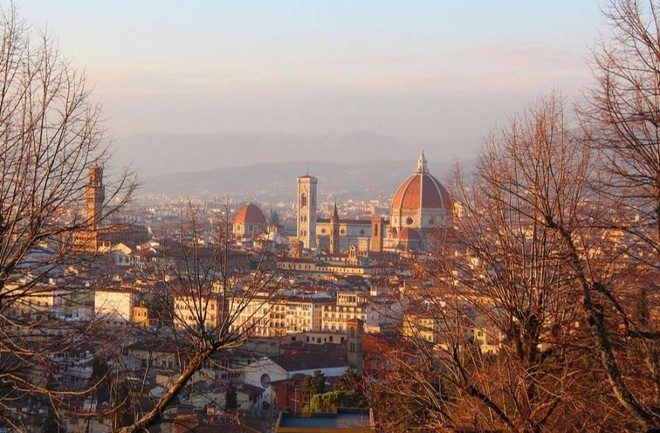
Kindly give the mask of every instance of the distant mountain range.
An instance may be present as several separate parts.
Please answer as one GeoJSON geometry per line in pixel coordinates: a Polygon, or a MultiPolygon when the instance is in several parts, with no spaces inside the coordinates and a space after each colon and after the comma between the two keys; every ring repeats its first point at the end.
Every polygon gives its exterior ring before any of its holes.
{"type": "MultiPolygon", "coordinates": [[[[308,135],[268,132],[227,132],[214,134],[144,134],[127,137],[116,141],[113,163],[122,166],[130,165],[140,172],[141,184],[140,193],[186,196],[215,195],[259,201],[290,200],[295,197],[296,177],[308,173],[319,178],[318,192],[321,199],[330,197],[364,199],[391,196],[400,183],[415,170],[419,151],[389,136],[365,132],[342,134],[308,135]]],[[[443,183],[450,168],[451,161],[429,161],[429,170],[443,183]]],[[[439,153],[435,148],[427,156],[439,153]]]]}
{"type": "MultiPolygon", "coordinates": [[[[296,192],[296,178],[307,173],[306,163],[298,162],[285,162],[281,163],[255,164],[241,167],[219,168],[210,170],[153,177],[144,180],[140,192],[147,194],[168,194],[182,196],[193,196],[210,195],[238,197],[247,200],[263,201],[294,200],[296,192]]],[[[318,192],[320,199],[326,200],[334,198],[341,199],[352,198],[356,199],[383,198],[390,198],[404,179],[415,171],[417,161],[408,159],[399,161],[380,161],[344,164],[313,161],[309,163],[309,174],[318,177],[318,192]]],[[[429,162],[429,170],[443,183],[451,167],[451,162],[436,163],[429,162]]]]}
{"type": "Polygon", "coordinates": [[[133,135],[118,139],[114,144],[113,163],[121,167],[131,165],[140,171],[143,178],[156,176],[258,164],[276,163],[296,161],[320,161],[338,163],[351,163],[357,161],[397,160],[415,158],[420,149],[414,149],[389,136],[367,132],[363,132],[309,135],[273,132],[224,132],[211,134],[164,134],[160,133],[133,135]]]}

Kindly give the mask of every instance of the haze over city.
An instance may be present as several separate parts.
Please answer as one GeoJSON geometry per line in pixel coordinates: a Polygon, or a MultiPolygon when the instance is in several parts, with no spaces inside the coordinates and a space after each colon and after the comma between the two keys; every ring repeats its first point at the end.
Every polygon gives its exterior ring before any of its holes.
{"type": "MultiPolygon", "coordinates": [[[[106,128],[115,139],[120,163],[131,162],[125,151],[126,146],[137,152],[142,139],[131,135],[150,133],[181,133],[180,141],[197,141],[188,135],[238,131],[307,134],[350,133],[360,131],[386,135],[409,147],[409,161],[414,161],[420,148],[425,148],[430,161],[472,157],[487,131],[502,123],[540,94],[557,88],[570,100],[592,79],[586,59],[600,32],[606,30],[597,1],[478,1],[474,2],[426,1],[403,2],[385,1],[352,2],[254,1],[219,2],[129,1],[96,2],[68,0],[55,2],[31,0],[17,3],[18,10],[34,29],[48,29],[75,66],[85,68],[89,81],[94,84],[94,98],[103,102],[106,128]]],[[[196,157],[184,171],[213,168],[209,161],[196,157]]],[[[279,156],[284,161],[309,158],[292,153],[279,156]]],[[[160,174],[139,163],[146,176],[160,174]]],[[[153,145],[157,141],[147,137],[142,140],[153,145]]],[[[371,159],[387,159],[386,153],[371,159]]],[[[269,146],[267,141],[254,147],[269,146]]]]}

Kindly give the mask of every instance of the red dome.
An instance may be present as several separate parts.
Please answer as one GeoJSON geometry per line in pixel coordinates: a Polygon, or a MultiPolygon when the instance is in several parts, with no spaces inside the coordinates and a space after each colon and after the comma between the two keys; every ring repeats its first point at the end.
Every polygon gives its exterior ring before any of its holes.
{"type": "Polygon", "coordinates": [[[247,203],[240,208],[235,217],[234,222],[240,224],[266,225],[266,219],[263,213],[259,207],[251,203],[247,203]]]}
{"type": "Polygon", "coordinates": [[[392,200],[392,209],[445,209],[449,215],[451,212],[451,200],[447,191],[437,179],[431,175],[426,167],[426,159],[423,151],[417,162],[417,171],[409,176],[396,191],[392,200]]]}
{"type": "Polygon", "coordinates": [[[408,177],[400,186],[396,192],[393,199],[392,204],[392,209],[449,209],[451,201],[448,193],[442,185],[431,174],[418,172],[408,177]]]}

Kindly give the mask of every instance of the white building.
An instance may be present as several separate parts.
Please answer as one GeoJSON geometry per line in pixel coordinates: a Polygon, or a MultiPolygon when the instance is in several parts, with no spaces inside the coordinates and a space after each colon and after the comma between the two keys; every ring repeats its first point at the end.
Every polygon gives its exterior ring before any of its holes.
{"type": "Polygon", "coordinates": [[[298,374],[313,376],[315,371],[319,370],[328,378],[341,376],[350,366],[347,360],[343,359],[332,352],[300,352],[295,354],[272,357],[265,357],[246,367],[244,375],[246,384],[258,386],[266,390],[261,396],[262,401],[273,405],[273,395],[271,383],[289,379],[298,374]]]}
{"type": "Polygon", "coordinates": [[[137,294],[132,288],[114,288],[112,289],[99,289],[95,290],[94,303],[94,309],[96,317],[103,318],[117,324],[124,324],[130,322],[133,316],[133,309],[137,302],[137,294]]]}

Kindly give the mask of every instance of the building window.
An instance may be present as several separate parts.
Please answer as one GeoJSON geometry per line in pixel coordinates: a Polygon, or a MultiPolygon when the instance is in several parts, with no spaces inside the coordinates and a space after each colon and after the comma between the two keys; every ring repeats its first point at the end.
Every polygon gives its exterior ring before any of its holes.
{"type": "Polygon", "coordinates": [[[413,219],[410,217],[409,216],[406,220],[406,224],[408,225],[412,225],[413,223],[413,219]]]}

